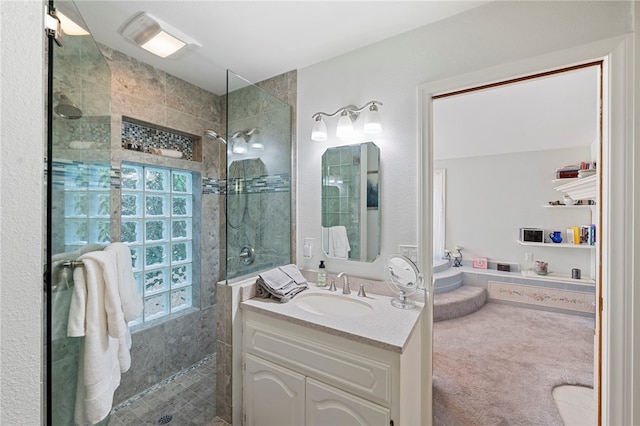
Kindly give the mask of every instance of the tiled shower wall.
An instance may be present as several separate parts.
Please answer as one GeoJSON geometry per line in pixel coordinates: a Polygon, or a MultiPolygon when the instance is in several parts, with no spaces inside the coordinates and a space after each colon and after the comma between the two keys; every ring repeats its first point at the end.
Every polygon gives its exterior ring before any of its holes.
{"type": "MultiPolygon", "coordinates": [[[[169,158],[121,148],[123,116],[164,128],[200,137],[208,127],[224,134],[222,115],[222,98],[110,48],[100,45],[111,71],[111,167],[118,172],[123,162],[128,162],[187,170],[199,173],[203,181],[219,180],[224,174],[225,166],[224,147],[216,141],[202,140],[202,162],[169,158]]],[[[194,217],[194,232],[199,233],[201,244],[199,268],[201,276],[199,298],[193,300],[195,308],[170,319],[151,324],[133,332],[131,353],[132,367],[122,378],[113,403],[119,403],[215,352],[216,331],[215,324],[215,283],[224,277],[219,262],[224,245],[221,234],[222,220],[222,195],[209,191],[201,191],[201,215],[194,217]]],[[[120,191],[117,187],[112,193],[112,239],[118,241],[120,234],[120,191]]]]}

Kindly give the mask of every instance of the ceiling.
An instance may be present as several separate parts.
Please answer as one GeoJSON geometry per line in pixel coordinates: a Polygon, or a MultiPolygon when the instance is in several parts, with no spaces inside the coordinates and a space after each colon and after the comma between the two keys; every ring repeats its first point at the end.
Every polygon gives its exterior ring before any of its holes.
{"type": "Polygon", "coordinates": [[[590,146],[598,136],[598,79],[599,73],[597,65],[585,68],[498,87],[435,100],[433,105],[434,139],[434,158],[438,160],[457,158],[590,146]]]}
{"type": "Polygon", "coordinates": [[[482,5],[488,1],[228,1],[167,1],[75,0],[76,7],[95,40],[101,43],[219,95],[226,93],[226,70],[230,69],[251,82],[259,82],[282,73],[308,66],[482,5]],[[161,59],[128,42],[117,32],[135,13],[147,12],[164,21],[200,43],[202,47],[176,58],[161,59]]]}

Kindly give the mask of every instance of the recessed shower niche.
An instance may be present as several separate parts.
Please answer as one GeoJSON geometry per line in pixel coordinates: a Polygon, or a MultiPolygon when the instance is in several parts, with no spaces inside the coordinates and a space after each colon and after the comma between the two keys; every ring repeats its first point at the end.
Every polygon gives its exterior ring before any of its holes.
{"type": "Polygon", "coordinates": [[[178,151],[182,154],[180,158],[184,160],[202,162],[202,154],[201,137],[165,127],[149,123],[132,118],[123,116],[122,121],[121,139],[123,148],[152,154],[156,153],[169,153],[169,156],[174,156],[178,151]]]}

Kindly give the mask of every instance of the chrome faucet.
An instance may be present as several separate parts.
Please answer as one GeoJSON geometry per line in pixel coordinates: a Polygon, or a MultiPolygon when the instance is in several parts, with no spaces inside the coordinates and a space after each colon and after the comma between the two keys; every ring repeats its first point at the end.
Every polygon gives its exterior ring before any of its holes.
{"type": "Polygon", "coordinates": [[[342,272],[338,274],[336,278],[341,278],[342,276],[343,282],[342,293],[345,294],[349,294],[351,293],[349,279],[348,281],[348,276],[343,272],[342,272]]]}

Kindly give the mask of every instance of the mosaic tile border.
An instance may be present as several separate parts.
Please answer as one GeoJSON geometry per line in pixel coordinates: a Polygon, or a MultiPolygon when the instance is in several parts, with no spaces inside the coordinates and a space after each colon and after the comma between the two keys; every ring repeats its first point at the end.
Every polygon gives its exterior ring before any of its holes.
{"type": "Polygon", "coordinates": [[[228,191],[228,195],[236,195],[240,193],[256,194],[273,193],[285,193],[290,191],[291,185],[289,173],[281,173],[283,174],[266,175],[245,179],[243,178],[233,179],[229,185],[226,179],[206,178],[202,178],[202,194],[226,195],[228,191]],[[242,188],[242,192],[236,190],[236,183],[238,187],[242,188]]]}
{"type": "Polygon", "coordinates": [[[595,314],[595,294],[566,290],[523,285],[519,285],[493,281],[489,281],[488,286],[489,299],[522,303],[532,305],[595,314]]]}

